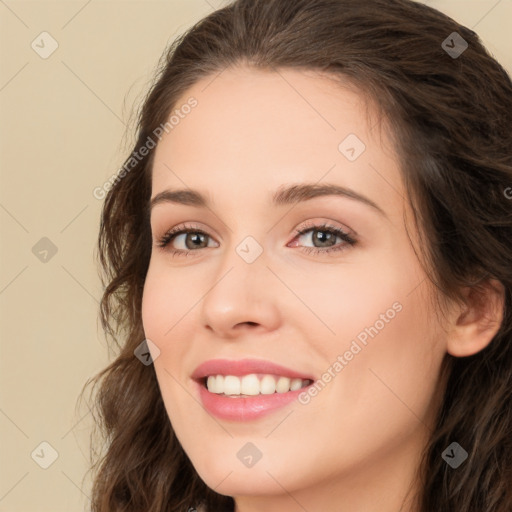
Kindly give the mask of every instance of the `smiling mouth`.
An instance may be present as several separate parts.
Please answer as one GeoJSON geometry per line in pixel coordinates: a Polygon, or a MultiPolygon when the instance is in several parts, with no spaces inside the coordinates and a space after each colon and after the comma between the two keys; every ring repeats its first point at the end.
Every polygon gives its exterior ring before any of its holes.
{"type": "Polygon", "coordinates": [[[292,378],[271,374],[258,374],[255,373],[242,376],[226,375],[219,374],[207,376],[202,379],[202,385],[211,393],[232,398],[248,398],[261,395],[283,394],[299,390],[308,386],[314,382],[310,379],[292,378]]]}

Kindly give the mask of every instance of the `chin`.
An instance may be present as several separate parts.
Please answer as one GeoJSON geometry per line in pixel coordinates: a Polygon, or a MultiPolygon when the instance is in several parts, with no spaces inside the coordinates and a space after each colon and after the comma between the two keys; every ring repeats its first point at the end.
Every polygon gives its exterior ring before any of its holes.
{"type": "Polygon", "coordinates": [[[261,459],[253,467],[246,467],[235,457],[229,462],[225,456],[215,459],[194,461],[194,466],[199,476],[207,486],[219,494],[230,496],[255,495],[271,495],[283,493],[283,487],[290,491],[297,488],[297,478],[299,471],[296,465],[293,469],[287,462],[285,457],[281,458],[281,464],[277,464],[261,459]]]}
{"type": "Polygon", "coordinates": [[[276,477],[274,473],[270,472],[277,479],[275,480],[267,473],[263,470],[256,472],[250,471],[244,472],[238,472],[234,471],[228,476],[229,471],[205,475],[199,474],[199,475],[206,485],[215,491],[216,493],[228,496],[241,496],[272,495],[282,493],[282,487],[276,483],[276,480],[287,489],[290,487],[283,481],[281,477],[276,477]]]}

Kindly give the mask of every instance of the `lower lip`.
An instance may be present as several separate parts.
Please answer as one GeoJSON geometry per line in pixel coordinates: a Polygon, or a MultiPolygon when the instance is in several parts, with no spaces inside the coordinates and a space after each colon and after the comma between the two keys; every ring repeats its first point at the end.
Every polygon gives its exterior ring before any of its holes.
{"type": "Polygon", "coordinates": [[[199,387],[199,392],[201,400],[206,410],[219,419],[235,421],[248,421],[257,419],[285,406],[296,400],[301,393],[306,390],[309,386],[297,390],[284,393],[276,393],[265,395],[261,394],[248,397],[231,397],[209,392],[205,386],[200,382],[196,382],[199,387]]]}

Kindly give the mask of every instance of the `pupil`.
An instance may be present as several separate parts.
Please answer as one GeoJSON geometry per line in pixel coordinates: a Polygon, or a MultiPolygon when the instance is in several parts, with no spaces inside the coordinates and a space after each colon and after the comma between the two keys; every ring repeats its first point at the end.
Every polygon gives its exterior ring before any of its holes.
{"type": "Polygon", "coordinates": [[[200,233],[192,233],[194,234],[189,234],[189,235],[186,240],[187,240],[187,248],[196,248],[199,244],[195,242],[199,242],[200,245],[201,241],[205,242],[204,241],[204,237],[206,236],[200,233]],[[192,243],[189,245],[188,240],[193,239],[192,243]]]}
{"type": "Polygon", "coordinates": [[[329,233],[331,232],[317,230],[316,232],[315,230],[316,235],[314,238],[323,244],[326,240],[327,242],[333,237],[333,233],[329,233]]]}

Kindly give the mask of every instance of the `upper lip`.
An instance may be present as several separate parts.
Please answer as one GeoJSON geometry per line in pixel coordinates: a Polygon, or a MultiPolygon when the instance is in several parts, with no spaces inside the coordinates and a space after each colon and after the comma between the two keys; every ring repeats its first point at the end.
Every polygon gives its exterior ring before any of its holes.
{"type": "Polygon", "coordinates": [[[292,378],[299,378],[305,380],[315,380],[312,376],[266,360],[248,359],[237,360],[217,359],[202,362],[194,371],[192,375],[192,379],[201,379],[208,376],[217,375],[226,375],[241,376],[258,373],[265,374],[272,374],[292,378]]]}

